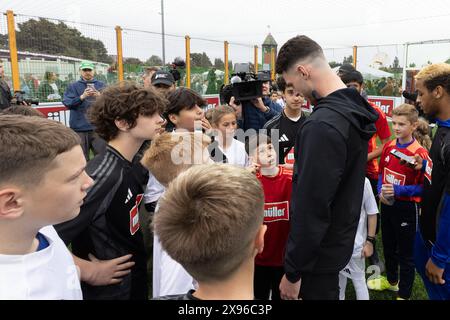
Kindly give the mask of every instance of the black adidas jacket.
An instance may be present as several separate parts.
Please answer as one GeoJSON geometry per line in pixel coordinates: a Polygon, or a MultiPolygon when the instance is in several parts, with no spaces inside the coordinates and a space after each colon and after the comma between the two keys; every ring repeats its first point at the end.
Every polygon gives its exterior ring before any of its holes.
{"type": "Polygon", "coordinates": [[[291,228],[286,249],[285,264],[286,275],[289,281],[294,282],[298,281],[303,273],[337,273],[347,264],[351,257],[360,214],[363,192],[368,143],[375,131],[375,121],[379,117],[365,99],[353,88],[338,90],[326,97],[318,100],[313,112],[302,125],[297,135],[291,206],[291,228]]]}
{"type": "Polygon", "coordinates": [[[146,253],[139,223],[138,208],[143,196],[143,186],[142,175],[136,163],[129,162],[116,150],[108,145],[105,153],[98,155],[88,163],[86,170],[90,177],[94,180],[94,184],[88,191],[78,216],[72,220],[55,226],[58,233],[66,244],[71,244],[73,254],[88,261],[88,254],[91,253],[100,260],[108,260],[132,253],[135,265],[120,284],[105,286],[92,286],[82,282],[83,297],[88,300],[95,299],[147,299],[146,253]]]}

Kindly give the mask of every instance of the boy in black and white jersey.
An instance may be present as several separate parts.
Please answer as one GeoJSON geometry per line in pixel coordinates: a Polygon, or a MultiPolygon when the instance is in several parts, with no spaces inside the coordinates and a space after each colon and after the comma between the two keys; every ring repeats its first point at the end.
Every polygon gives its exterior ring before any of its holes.
{"type": "Polygon", "coordinates": [[[283,111],[264,125],[264,129],[267,129],[267,134],[271,136],[271,130],[275,129],[279,130],[279,140],[277,153],[279,160],[279,164],[283,165],[289,169],[293,170],[294,157],[293,148],[295,144],[295,139],[299,128],[306,118],[301,109],[302,106],[305,101],[304,97],[299,93],[294,90],[292,84],[286,83],[283,77],[279,77],[277,80],[277,87],[281,90],[286,101],[286,105],[283,111]]]}
{"type": "Polygon", "coordinates": [[[85,299],[148,299],[146,266],[146,258],[143,239],[140,228],[138,208],[143,196],[143,185],[136,169],[137,164],[133,159],[144,141],[152,139],[161,132],[164,120],[160,117],[168,101],[151,88],[140,88],[132,84],[122,83],[106,89],[91,108],[89,116],[99,135],[108,142],[106,152],[97,156],[87,164],[87,172],[96,182],[88,192],[78,217],[55,228],[66,243],[71,243],[75,262],[80,267],[83,293],[85,299]]]}

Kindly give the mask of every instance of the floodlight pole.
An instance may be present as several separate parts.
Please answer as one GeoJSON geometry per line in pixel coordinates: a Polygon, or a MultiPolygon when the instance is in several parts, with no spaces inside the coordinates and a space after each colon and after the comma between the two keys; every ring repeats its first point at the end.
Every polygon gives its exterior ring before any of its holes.
{"type": "Polygon", "coordinates": [[[165,66],[165,37],[164,20],[164,0],[161,0],[161,14],[162,32],[162,56],[163,66],[165,66]]]}

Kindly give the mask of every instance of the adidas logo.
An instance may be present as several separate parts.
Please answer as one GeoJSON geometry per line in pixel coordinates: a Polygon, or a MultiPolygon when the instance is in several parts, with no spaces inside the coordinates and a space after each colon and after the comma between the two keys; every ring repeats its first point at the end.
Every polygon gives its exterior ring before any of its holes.
{"type": "Polygon", "coordinates": [[[289,140],[289,138],[285,135],[287,134],[284,134],[279,138],[279,142],[288,142],[289,140]]]}
{"type": "Polygon", "coordinates": [[[130,189],[128,189],[128,192],[127,197],[125,203],[126,204],[130,201],[133,196],[133,195],[130,189]]]}

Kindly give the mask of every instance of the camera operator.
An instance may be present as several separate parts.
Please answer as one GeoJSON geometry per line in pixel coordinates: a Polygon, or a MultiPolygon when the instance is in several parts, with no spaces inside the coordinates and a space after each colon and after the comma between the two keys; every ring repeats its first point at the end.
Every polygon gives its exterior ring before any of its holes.
{"type": "Polygon", "coordinates": [[[4,68],[2,63],[0,61],[0,110],[3,109],[9,108],[11,104],[12,96],[11,91],[9,86],[4,79],[4,68]]]}
{"type": "Polygon", "coordinates": [[[240,105],[236,104],[236,100],[233,96],[230,100],[230,106],[234,108],[238,115],[241,115],[240,127],[245,130],[251,129],[258,130],[263,129],[265,123],[282,112],[282,107],[277,103],[270,100],[270,77],[266,72],[262,72],[258,74],[258,80],[263,81],[262,88],[263,97],[247,101],[242,101],[240,105]]]}

